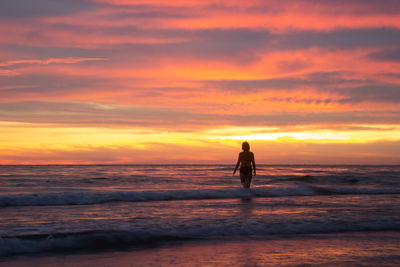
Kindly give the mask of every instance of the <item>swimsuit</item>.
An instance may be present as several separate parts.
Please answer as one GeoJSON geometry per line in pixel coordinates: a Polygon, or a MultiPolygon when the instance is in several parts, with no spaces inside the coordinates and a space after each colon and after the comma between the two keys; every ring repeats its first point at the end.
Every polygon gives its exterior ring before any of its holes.
{"type": "Polygon", "coordinates": [[[247,176],[248,175],[252,175],[252,167],[250,166],[244,166],[240,167],[240,173],[247,176]]]}

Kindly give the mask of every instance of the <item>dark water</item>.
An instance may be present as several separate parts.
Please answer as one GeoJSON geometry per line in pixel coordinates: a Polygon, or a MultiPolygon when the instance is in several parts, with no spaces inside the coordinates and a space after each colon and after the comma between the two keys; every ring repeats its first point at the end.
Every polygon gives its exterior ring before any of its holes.
{"type": "Polygon", "coordinates": [[[259,166],[251,190],[241,189],[238,176],[232,177],[233,166],[221,165],[120,165],[60,166],[0,166],[0,256],[35,254],[47,252],[58,253],[68,251],[94,250],[151,246],[163,241],[208,240],[232,239],[243,237],[261,238],[282,235],[292,236],[308,234],[375,231],[400,231],[400,166],[259,166]]]}

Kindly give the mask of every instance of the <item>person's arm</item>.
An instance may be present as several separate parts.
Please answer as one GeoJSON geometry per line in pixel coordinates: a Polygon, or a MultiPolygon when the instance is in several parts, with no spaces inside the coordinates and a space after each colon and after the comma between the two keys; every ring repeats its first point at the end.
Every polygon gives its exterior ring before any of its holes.
{"type": "Polygon", "coordinates": [[[254,154],[253,152],[252,158],[252,162],[254,174],[255,177],[256,175],[256,166],[255,161],[254,154]]]}
{"type": "Polygon", "coordinates": [[[239,152],[238,160],[236,164],[235,168],[233,172],[233,174],[234,176],[240,164],[240,154],[239,152]]]}

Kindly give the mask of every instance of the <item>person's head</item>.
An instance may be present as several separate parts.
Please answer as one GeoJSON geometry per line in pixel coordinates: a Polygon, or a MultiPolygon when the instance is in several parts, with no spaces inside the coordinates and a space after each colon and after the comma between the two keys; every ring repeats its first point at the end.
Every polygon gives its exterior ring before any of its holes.
{"type": "Polygon", "coordinates": [[[243,151],[249,151],[250,150],[250,146],[248,142],[244,142],[243,141],[242,146],[243,151]]]}

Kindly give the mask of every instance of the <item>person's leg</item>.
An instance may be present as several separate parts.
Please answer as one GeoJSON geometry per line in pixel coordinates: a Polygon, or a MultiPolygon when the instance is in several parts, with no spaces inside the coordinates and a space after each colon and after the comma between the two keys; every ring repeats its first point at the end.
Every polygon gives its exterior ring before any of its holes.
{"type": "Polygon", "coordinates": [[[250,188],[251,183],[252,179],[252,174],[250,173],[251,174],[247,174],[245,181],[246,181],[246,188],[250,188]]]}
{"type": "Polygon", "coordinates": [[[242,172],[240,172],[240,177],[241,183],[244,189],[245,187],[246,189],[246,175],[242,172]]]}

